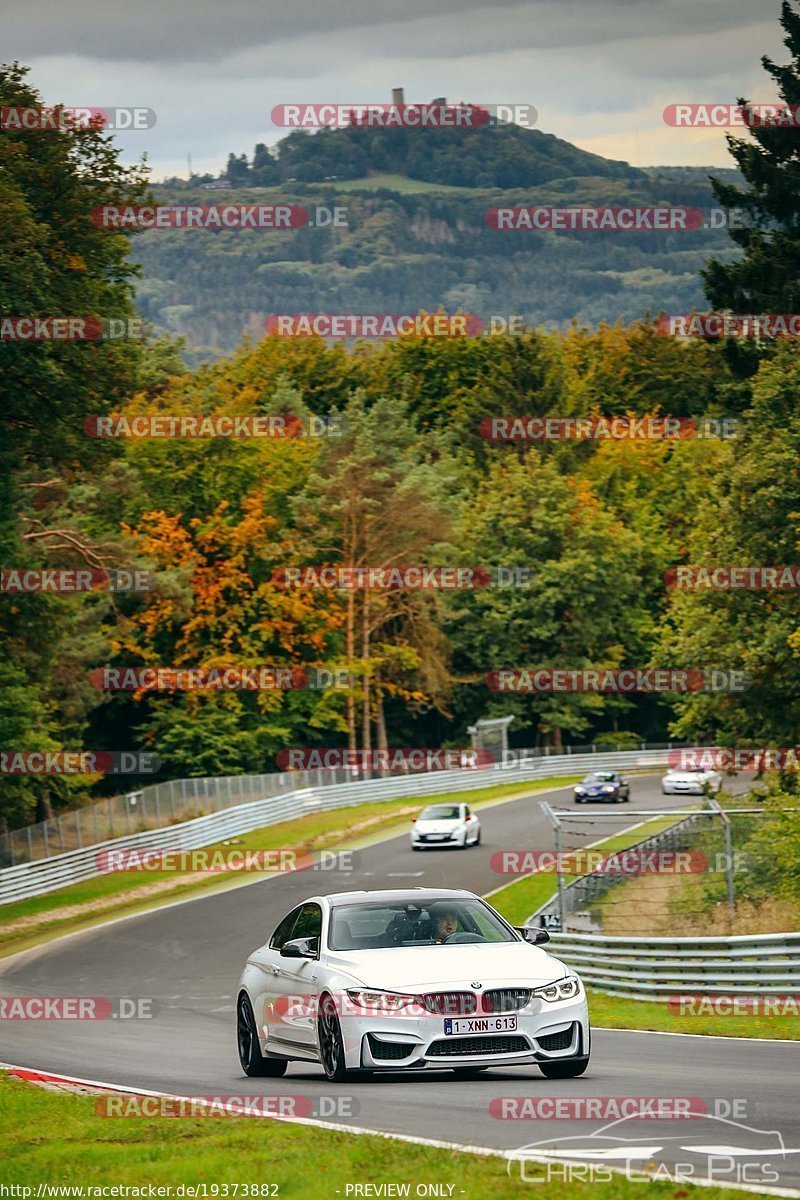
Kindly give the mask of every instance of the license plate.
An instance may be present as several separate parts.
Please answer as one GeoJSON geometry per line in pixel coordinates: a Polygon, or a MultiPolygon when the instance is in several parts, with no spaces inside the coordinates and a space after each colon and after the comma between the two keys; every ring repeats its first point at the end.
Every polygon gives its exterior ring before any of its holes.
{"type": "Polygon", "coordinates": [[[515,1031],[517,1027],[517,1018],[515,1014],[510,1016],[504,1016],[473,1018],[444,1018],[444,1035],[455,1035],[493,1033],[515,1031]]]}
{"type": "Polygon", "coordinates": [[[447,839],[449,835],[445,834],[429,834],[427,836],[428,840],[433,841],[442,841],[447,839]]]}

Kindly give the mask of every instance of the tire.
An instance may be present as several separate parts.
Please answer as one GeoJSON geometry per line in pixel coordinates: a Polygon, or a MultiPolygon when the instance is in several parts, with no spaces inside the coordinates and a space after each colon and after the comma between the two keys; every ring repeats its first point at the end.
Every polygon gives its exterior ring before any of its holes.
{"type": "Polygon", "coordinates": [[[251,1003],[246,994],[242,992],[237,1003],[237,1045],[240,1063],[245,1074],[250,1077],[282,1077],[286,1072],[288,1061],[280,1058],[265,1057],[262,1055],[256,1030],[256,1023],[251,1003]]]}
{"type": "Polygon", "coordinates": [[[481,831],[479,828],[477,836],[474,843],[475,846],[479,846],[481,843],[481,831]]]}
{"type": "Polygon", "coordinates": [[[566,1059],[561,1061],[539,1062],[539,1067],[545,1077],[553,1079],[573,1078],[582,1075],[586,1070],[590,1061],[588,1057],[566,1059]]]}
{"type": "Polygon", "coordinates": [[[326,1078],[332,1082],[343,1082],[348,1074],[345,1062],[343,1040],[335,1003],[330,995],[325,994],[321,997],[317,1022],[320,1059],[326,1078]]]}
{"type": "Polygon", "coordinates": [[[473,1078],[482,1072],[489,1069],[488,1066],[477,1066],[473,1067],[458,1067],[452,1068],[453,1073],[457,1079],[469,1079],[473,1078]]]}

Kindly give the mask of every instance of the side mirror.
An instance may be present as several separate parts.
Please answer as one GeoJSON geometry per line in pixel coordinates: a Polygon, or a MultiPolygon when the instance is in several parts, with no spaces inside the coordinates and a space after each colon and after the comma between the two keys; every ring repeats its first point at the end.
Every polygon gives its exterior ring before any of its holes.
{"type": "Polygon", "coordinates": [[[318,938],[298,938],[286,942],[281,948],[279,953],[281,957],[300,959],[317,959],[317,950],[318,938]]]}
{"type": "Polygon", "coordinates": [[[545,929],[536,927],[515,927],[516,931],[522,935],[523,939],[533,945],[539,945],[550,941],[550,935],[545,929]]]}

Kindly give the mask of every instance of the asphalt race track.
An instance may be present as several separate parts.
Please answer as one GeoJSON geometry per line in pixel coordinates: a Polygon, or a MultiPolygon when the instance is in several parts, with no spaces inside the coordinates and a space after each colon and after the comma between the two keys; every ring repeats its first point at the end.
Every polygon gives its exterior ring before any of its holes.
{"type": "MultiPolygon", "coordinates": [[[[300,1095],[311,1099],[311,1114],[341,1124],[467,1145],[505,1149],[577,1136],[578,1158],[622,1166],[637,1142],[640,1148],[630,1165],[684,1164],[682,1178],[706,1177],[712,1161],[714,1182],[746,1183],[754,1190],[800,1189],[800,1122],[798,1102],[800,1044],[601,1030],[594,1032],[592,1064],[584,1078],[547,1081],[535,1067],[494,1070],[464,1082],[445,1070],[405,1076],[388,1073],[335,1087],[326,1082],[320,1068],[291,1063],[284,1079],[245,1079],[238,1065],[234,1031],[235,990],[247,953],[267,938],[280,917],[308,895],[343,890],[425,885],[466,887],[483,894],[507,882],[490,869],[489,858],[497,849],[552,848],[552,833],[538,805],[543,793],[482,810],[483,844],[465,851],[440,850],[412,853],[405,834],[360,851],[355,872],[298,872],[155,910],[53,942],[0,962],[0,990],[4,995],[154,997],[160,1005],[156,1019],[121,1021],[5,1021],[0,1024],[0,1061],[124,1086],[184,1095],[300,1095]],[[500,1097],[627,1097],[697,1097],[724,1116],[738,1118],[726,1104],[744,1100],[736,1125],[707,1117],[691,1121],[628,1120],[598,1139],[598,1119],[546,1120],[498,1119],[490,1113],[490,1102],[500,1097]],[[782,1136],[787,1154],[776,1152],[776,1131],[782,1136]]],[[[633,777],[631,808],[682,807],[684,797],[661,797],[658,776],[633,777]]],[[[581,807],[595,816],[587,840],[594,841],[629,823],[604,817],[601,806],[581,807]]],[[[574,808],[567,788],[546,795],[554,806],[574,808]]]]}

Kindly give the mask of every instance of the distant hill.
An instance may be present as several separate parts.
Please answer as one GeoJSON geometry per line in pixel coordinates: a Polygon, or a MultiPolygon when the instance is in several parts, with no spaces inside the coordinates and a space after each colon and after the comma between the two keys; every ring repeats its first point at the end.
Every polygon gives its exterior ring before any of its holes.
{"type": "MultiPolygon", "coordinates": [[[[135,237],[134,252],[145,272],[138,289],[142,313],[159,329],[186,337],[190,362],[231,352],[246,334],[260,338],[267,315],[296,312],[412,312],[441,308],[475,313],[485,321],[491,315],[520,314],[527,323],[564,328],[574,319],[590,325],[639,318],[647,311],[685,311],[704,306],[699,271],[711,252],[720,257],[735,254],[724,230],[707,228],[690,232],[506,233],[486,227],[486,209],[499,206],[586,204],[604,205],[669,204],[708,208],[714,204],[706,169],[690,167],[637,168],[586,152],[552,135],[508,126],[466,130],[342,130],[291,134],[280,143],[278,158],[259,145],[253,157],[231,155],[225,175],[232,188],[224,193],[204,190],[200,180],[174,180],[156,190],[162,203],[276,202],[348,207],[348,228],[301,228],[290,231],[151,231],[135,237]]],[[[736,172],[714,170],[715,176],[736,179],[736,172]]]]}
{"type": "Polygon", "coordinates": [[[279,142],[279,181],[322,182],[328,178],[351,179],[374,173],[396,174],[431,183],[474,188],[498,187],[504,189],[535,186],[557,179],[586,176],[635,180],[641,173],[625,162],[608,160],[579,148],[553,135],[512,125],[464,129],[376,129],[354,128],[321,131],[312,135],[298,130],[279,142]]]}

